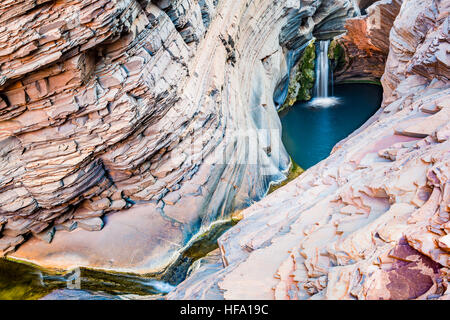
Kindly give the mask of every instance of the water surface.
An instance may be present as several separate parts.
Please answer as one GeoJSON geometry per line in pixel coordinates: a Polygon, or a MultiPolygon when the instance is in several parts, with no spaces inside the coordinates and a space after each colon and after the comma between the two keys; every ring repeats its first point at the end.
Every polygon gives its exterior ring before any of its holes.
{"type": "Polygon", "coordinates": [[[336,105],[325,107],[312,107],[310,102],[300,102],[280,114],[282,125],[282,140],[288,152],[297,164],[304,169],[309,168],[327,157],[336,143],[345,138],[362,125],[377,111],[381,104],[382,100],[382,87],[374,84],[358,83],[351,84],[342,84],[334,86],[334,96],[338,98],[340,102],[336,105]]]}

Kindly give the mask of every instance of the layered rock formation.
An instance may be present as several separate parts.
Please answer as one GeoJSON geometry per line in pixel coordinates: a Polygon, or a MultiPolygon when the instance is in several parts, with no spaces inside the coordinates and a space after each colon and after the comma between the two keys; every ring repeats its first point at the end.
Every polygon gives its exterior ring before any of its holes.
{"type": "MultiPolygon", "coordinates": [[[[183,282],[167,298],[284,299],[450,299],[449,278],[450,256],[449,244],[450,226],[450,85],[449,1],[404,0],[398,9],[398,1],[380,1],[381,11],[392,13],[398,11],[398,15],[383,15],[383,19],[390,17],[385,29],[367,28],[370,16],[349,21],[347,25],[349,32],[344,38],[347,43],[354,36],[354,47],[378,52],[388,49],[377,39],[382,39],[391,25],[389,51],[382,80],[384,91],[383,107],[360,129],[337,145],[329,157],[308,170],[298,178],[242,212],[244,219],[219,239],[221,258],[200,267],[195,275],[183,282]],[[371,35],[370,40],[362,39],[368,31],[371,35]]],[[[371,7],[367,11],[371,13],[378,9],[371,7]]]]}
{"type": "MultiPolygon", "coordinates": [[[[343,29],[344,20],[355,13],[352,0],[319,1],[284,1],[148,0],[51,0],[23,1],[2,1],[0,8],[0,221],[1,228],[0,251],[2,255],[10,253],[27,240],[11,257],[55,269],[66,269],[80,266],[117,271],[158,274],[167,273],[169,265],[189,264],[186,248],[216,220],[228,221],[230,213],[262,198],[272,182],[284,179],[290,164],[280,138],[280,124],[273,101],[273,91],[279,101],[286,93],[289,70],[314,32],[324,34],[343,29]]],[[[169,278],[174,282],[184,276],[172,273],[169,278]]]]}
{"type": "MultiPolygon", "coordinates": [[[[347,32],[336,39],[336,44],[344,48],[343,58],[345,61],[335,72],[336,81],[361,80],[379,81],[383,74],[386,61],[389,51],[389,34],[393,23],[400,9],[402,0],[382,0],[367,8],[367,14],[357,18],[347,20],[345,27],[347,32]]],[[[364,3],[359,4],[364,6],[364,3]]]]}

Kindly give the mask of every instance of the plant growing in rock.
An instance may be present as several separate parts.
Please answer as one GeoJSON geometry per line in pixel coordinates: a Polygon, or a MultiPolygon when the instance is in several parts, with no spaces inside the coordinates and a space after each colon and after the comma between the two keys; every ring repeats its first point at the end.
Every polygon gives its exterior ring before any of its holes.
{"type": "Polygon", "coordinates": [[[333,39],[330,44],[328,54],[329,59],[331,63],[331,67],[333,71],[338,71],[344,68],[346,63],[345,50],[343,46],[335,39],[333,39]]]}
{"type": "Polygon", "coordinates": [[[291,79],[288,89],[288,94],[285,102],[283,106],[280,110],[293,105],[297,101],[307,101],[311,99],[311,91],[314,85],[315,79],[315,58],[316,58],[314,41],[311,41],[309,45],[305,49],[302,56],[299,61],[297,65],[294,69],[294,75],[291,79]]]}

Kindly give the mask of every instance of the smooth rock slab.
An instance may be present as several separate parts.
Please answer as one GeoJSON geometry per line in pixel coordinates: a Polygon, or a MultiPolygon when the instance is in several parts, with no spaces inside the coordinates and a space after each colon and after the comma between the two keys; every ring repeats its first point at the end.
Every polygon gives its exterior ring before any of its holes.
{"type": "Polygon", "coordinates": [[[136,205],[131,209],[111,214],[104,219],[106,223],[101,231],[91,232],[78,228],[72,232],[64,231],[58,231],[55,235],[53,241],[49,244],[37,239],[31,239],[23,245],[9,257],[16,259],[31,262],[47,269],[67,270],[79,267],[87,267],[95,269],[112,270],[119,272],[129,272],[141,274],[158,272],[171,258],[173,254],[179,247],[182,240],[182,231],[180,227],[164,219],[156,209],[154,204],[136,205]]]}

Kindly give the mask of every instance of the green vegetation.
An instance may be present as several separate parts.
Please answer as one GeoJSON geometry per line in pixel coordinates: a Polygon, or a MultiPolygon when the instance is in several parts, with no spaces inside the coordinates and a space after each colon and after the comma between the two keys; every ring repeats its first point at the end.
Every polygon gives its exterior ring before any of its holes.
{"type": "Polygon", "coordinates": [[[291,159],[291,166],[289,170],[289,174],[288,174],[287,178],[280,183],[272,185],[271,186],[268,192],[268,194],[269,194],[281,187],[285,185],[296,178],[305,171],[305,170],[300,167],[297,163],[296,164],[292,158],[291,159]]]}
{"type": "Polygon", "coordinates": [[[192,239],[187,248],[183,253],[183,256],[190,258],[193,262],[205,256],[212,251],[218,248],[217,240],[222,234],[238,222],[238,220],[233,217],[225,220],[219,220],[214,222],[209,226],[207,230],[192,239]]]}
{"type": "Polygon", "coordinates": [[[337,71],[342,69],[345,67],[346,63],[346,55],[345,50],[342,45],[338,43],[339,42],[334,39],[333,39],[330,44],[328,54],[328,56],[331,62],[331,65],[332,69],[337,71]]]}
{"type": "Polygon", "coordinates": [[[38,299],[48,294],[55,289],[62,287],[64,287],[64,282],[52,281],[47,281],[42,278],[43,274],[40,270],[26,264],[15,263],[2,258],[0,261],[0,300],[29,300],[38,299]]]}
{"type": "Polygon", "coordinates": [[[291,106],[297,101],[307,101],[311,99],[312,89],[314,85],[315,79],[315,58],[316,58],[314,41],[311,41],[309,45],[305,49],[301,58],[297,66],[293,69],[294,75],[290,81],[288,89],[288,94],[285,103],[279,111],[291,106]]]}
{"type": "MultiPolygon", "coordinates": [[[[71,278],[72,270],[63,274],[42,269],[27,263],[17,262],[2,258],[0,261],[0,300],[35,300],[43,297],[57,289],[61,289],[68,288],[68,283],[75,284],[75,280],[71,278]]],[[[158,278],[122,273],[114,273],[105,271],[80,268],[79,280],[80,288],[84,291],[101,292],[114,295],[119,294],[156,295],[161,293],[153,286],[151,280],[158,278]]]]}

